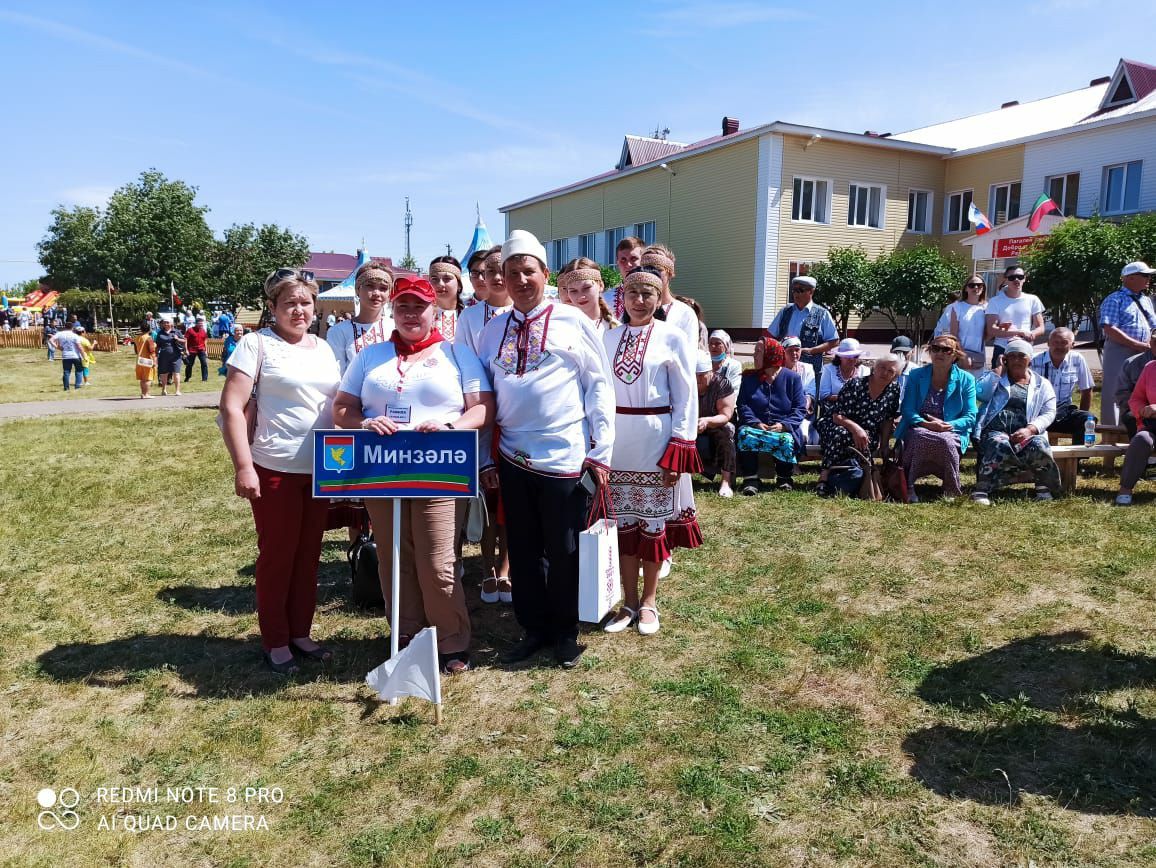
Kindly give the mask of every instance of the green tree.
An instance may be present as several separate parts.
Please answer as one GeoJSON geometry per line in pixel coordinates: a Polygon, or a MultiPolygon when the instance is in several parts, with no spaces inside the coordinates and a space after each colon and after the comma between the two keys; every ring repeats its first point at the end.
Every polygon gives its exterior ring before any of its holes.
{"type": "MultiPolygon", "coordinates": [[[[1094,217],[1088,220],[1068,220],[1057,225],[1050,235],[1038,237],[1019,257],[1030,278],[1029,289],[1039,296],[1054,323],[1075,329],[1085,317],[1090,318],[1099,337],[1097,310],[1101,299],[1118,287],[1121,265],[1136,257],[1129,254],[1141,246],[1134,230],[1125,230],[1120,224],[1094,217]]],[[[1156,244],[1156,233],[1151,240],[1156,244]]]]}
{"type": "Polygon", "coordinates": [[[235,224],[226,229],[222,240],[216,243],[213,273],[215,295],[236,307],[261,307],[263,282],[269,273],[280,267],[299,268],[308,261],[309,253],[307,238],[273,224],[267,224],[260,227],[248,223],[241,225],[235,224]]]}
{"type": "Polygon", "coordinates": [[[88,207],[65,208],[60,206],[51,212],[53,218],[46,235],[38,244],[39,258],[46,271],[49,284],[59,290],[75,287],[94,289],[104,285],[98,239],[101,215],[99,209],[88,207]]]}
{"type": "Polygon", "coordinates": [[[399,267],[412,271],[418,271],[418,265],[416,259],[410,254],[408,254],[399,261],[399,267]]]}
{"type": "Polygon", "coordinates": [[[878,283],[871,261],[862,247],[829,248],[826,260],[812,265],[808,274],[819,283],[815,299],[830,311],[840,334],[846,334],[851,313],[864,314],[875,305],[878,294],[878,283]]]}
{"type": "Polygon", "coordinates": [[[921,344],[950,293],[958,290],[963,283],[968,270],[964,262],[956,257],[946,255],[935,245],[921,244],[910,248],[898,248],[876,260],[873,264],[879,290],[876,302],[878,308],[889,320],[897,332],[906,332],[916,344],[921,344]]]}
{"type": "MultiPolygon", "coordinates": [[[[119,292],[112,294],[113,310],[118,326],[128,326],[137,324],[143,319],[146,312],[156,310],[161,300],[161,296],[153,293],[126,293],[119,292]]],[[[91,314],[94,321],[101,322],[107,320],[109,309],[107,291],[94,291],[73,289],[63,292],[58,300],[71,311],[86,310],[91,314]]]]}
{"type": "Polygon", "coordinates": [[[142,173],[137,180],[121,187],[110,198],[96,233],[100,262],[105,275],[126,292],[150,292],[167,295],[171,281],[184,297],[206,293],[215,241],[205,219],[207,207],[196,204],[196,188],[179,181],[170,181],[159,171],[152,169],[142,173]]]}

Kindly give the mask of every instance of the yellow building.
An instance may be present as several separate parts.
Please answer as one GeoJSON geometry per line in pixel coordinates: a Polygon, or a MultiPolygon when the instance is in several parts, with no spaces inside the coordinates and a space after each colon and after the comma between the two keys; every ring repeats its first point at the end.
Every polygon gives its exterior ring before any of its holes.
{"type": "MultiPolygon", "coordinates": [[[[741,131],[736,120],[724,117],[720,135],[690,144],[627,135],[614,170],[504,206],[506,230],[527,229],[544,241],[553,270],[578,255],[611,265],[617,242],[629,234],[670,245],[678,259],[677,293],[694,297],[702,304],[709,324],[739,332],[763,328],[788,300],[789,279],[838,246],[861,246],[872,256],[926,240],[975,263],[994,286],[999,270],[1015,257],[978,258],[968,214],[972,201],[997,226],[1026,215],[1040,192],[1049,192],[1067,216],[1156,210],[1156,165],[1143,174],[1143,162],[1156,163],[1156,67],[1121,60],[1114,76],[1096,79],[1085,88],[1024,104],[1011,101],[992,111],[895,135],[861,134],[776,122],[741,131]]],[[[862,334],[886,327],[882,317],[873,316],[861,324],[853,319],[850,327],[862,334]]]]}

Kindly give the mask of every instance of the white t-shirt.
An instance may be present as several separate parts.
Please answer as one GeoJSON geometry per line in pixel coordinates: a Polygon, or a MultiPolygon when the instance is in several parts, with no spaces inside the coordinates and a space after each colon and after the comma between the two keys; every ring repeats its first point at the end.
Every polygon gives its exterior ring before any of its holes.
{"type": "Polygon", "coordinates": [[[464,394],[492,391],[481,362],[470,348],[443,340],[429,357],[415,363],[400,360],[392,341],[369,345],[354,357],[341,381],[340,391],[360,398],[365,418],[387,416],[404,429],[412,429],[424,421],[452,422],[464,412],[464,394]]]}
{"type": "Polygon", "coordinates": [[[961,300],[949,306],[945,314],[949,317],[948,329],[950,329],[950,315],[954,312],[957,325],[958,338],[963,349],[976,353],[982,352],[985,344],[985,324],[988,311],[985,303],[973,305],[961,300]]]}
{"type": "Polygon", "coordinates": [[[267,469],[283,473],[312,473],[312,429],[332,428],[332,399],[336,393],[340,377],[337,363],[329,344],[309,334],[296,344],[289,344],[267,328],[243,337],[227,360],[227,365],[255,378],[259,339],[263,350],[263,363],[257,390],[257,423],[251,450],[254,462],[267,469]]]}
{"type": "MultiPolygon", "coordinates": [[[[1031,331],[1034,315],[1044,313],[1044,307],[1040,299],[1032,294],[1024,292],[1014,299],[1002,293],[989,301],[986,310],[986,316],[995,316],[996,325],[1011,322],[1010,328],[1027,332],[1031,331]]],[[[1006,348],[1008,338],[997,338],[994,343],[996,347],[1006,348]]]]}
{"type": "Polygon", "coordinates": [[[61,351],[62,359],[80,359],[82,355],[82,346],[80,337],[70,329],[57,332],[55,336],[55,340],[61,351]]]}

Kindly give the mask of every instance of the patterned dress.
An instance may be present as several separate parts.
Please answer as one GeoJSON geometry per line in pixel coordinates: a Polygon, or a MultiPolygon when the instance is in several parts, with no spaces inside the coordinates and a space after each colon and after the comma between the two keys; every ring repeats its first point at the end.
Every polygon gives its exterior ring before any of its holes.
{"type": "Polygon", "coordinates": [[[854,443],[850,431],[834,422],[834,415],[845,416],[859,425],[868,435],[870,452],[874,453],[880,446],[880,430],[885,421],[894,419],[899,415],[900,393],[898,382],[892,381],[875,400],[871,398],[869,388],[870,376],[864,376],[849,381],[840,391],[832,414],[821,419],[816,425],[823,454],[821,466],[825,469],[838,465],[856,464],[852,450],[854,443]]]}
{"type": "Polygon", "coordinates": [[[702,469],[695,446],[698,396],[685,340],[680,331],[657,319],[646,326],[620,326],[601,335],[610,361],[616,406],[614,447],[611,459],[610,488],[619,528],[620,552],[651,562],[665,561],[673,547],[695,548],[701,544],[690,474],[702,469]],[[681,471],[677,484],[671,488],[662,484],[662,469],[681,471]]]}
{"type": "MultiPolygon", "coordinates": [[[[943,482],[944,495],[957,496],[961,493],[959,469],[961,439],[956,431],[936,432],[920,427],[912,427],[905,437],[903,443],[903,463],[909,486],[913,486],[918,478],[929,475],[940,478],[943,482]]],[[[918,414],[925,418],[932,416],[943,420],[943,409],[947,388],[937,390],[931,387],[918,414]]]]}
{"type": "Polygon", "coordinates": [[[991,493],[1014,480],[1023,472],[1030,472],[1037,487],[1046,487],[1053,495],[1059,494],[1061,489],[1059,470],[1053,458],[1046,433],[1033,436],[1017,446],[1011,442],[1011,434],[1027,425],[1027,386],[1012,382],[1007,402],[984,427],[978,448],[977,477],[976,491],[991,493]]]}

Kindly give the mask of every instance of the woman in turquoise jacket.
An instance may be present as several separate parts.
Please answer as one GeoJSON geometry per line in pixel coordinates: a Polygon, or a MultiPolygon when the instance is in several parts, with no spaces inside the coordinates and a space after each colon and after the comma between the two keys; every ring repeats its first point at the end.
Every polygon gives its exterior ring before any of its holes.
{"type": "Polygon", "coordinates": [[[968,357],[952,334],[943,334],[933,339],[929,347],[932,364],[914,369],[909,373],[901,408],[902,418],[894,436],[903,443],[902,460],[908,483],[908,500],[915,503],[914,483],[920,477],[930,475],[942,479],[944,496],[951,498],[961,495],[960,457],[967,450],[977,414],[975,378],[957,365],[968,357]]]}

